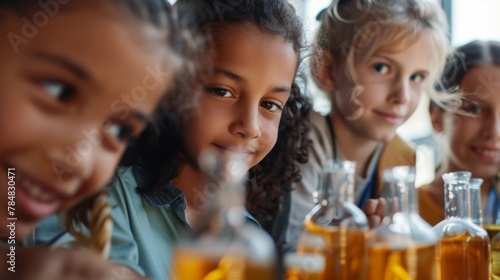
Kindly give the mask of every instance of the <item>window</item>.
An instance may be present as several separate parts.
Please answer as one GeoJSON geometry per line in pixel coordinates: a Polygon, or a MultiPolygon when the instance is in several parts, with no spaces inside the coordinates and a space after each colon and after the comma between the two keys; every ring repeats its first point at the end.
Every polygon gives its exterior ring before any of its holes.
{"type": "Polygon", "coordinates": [[[500,17],[497,15],[500,10],[500,1],[496,0],[443,0],[443,5],[451,18],[450,22],[452,43],[455,47],[469,42],[476,39],[487,40],[500,40],[500,33],[498,29],[500,25],[500,17]]]}

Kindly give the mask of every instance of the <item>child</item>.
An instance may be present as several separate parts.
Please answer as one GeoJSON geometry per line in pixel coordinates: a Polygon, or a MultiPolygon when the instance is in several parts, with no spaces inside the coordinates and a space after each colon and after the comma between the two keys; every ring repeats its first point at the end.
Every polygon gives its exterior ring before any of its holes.
{"type": "Polygon", "coordinates": [[[330,97],[332,105],[331,113],[326,117],[315,114],[311,117],[313,146],[308,163],[301,166],[302,181],[292,186],[289,224],[285,234],[286,245],[284,250],[295,250],[299,236],[302,231],[304,218],[314,206],[313,193],[317,191],[319,184],[318,180],[326,161],[330,159],[356,161],[355,193],[355,203],[368,214],[372,226],[378,213],[376,200],[366,203],[370,198],[379,198],[382,187],[381,171],[395,165],[415,165],[415,151],[395,133],[397,127],[410,117],[415,110],[422,92],[426,92],[436,98],[434,87],[442,71],[449,49],[446,18],[442,10],[431,1],[418,0],[356,1],[335,1],[320,15],[321,24],[314,45],[311,67],[314,80],[330,97]]]}
{"type": "Polygon", "coordinates": [[[497,220],[499,199],[498,192],[498,175],[500,171],[500,90],[498,82],[500,78],[500,42],[492,41],[474,41],[457,48],[455,58],[446,69],[443,76],[443,82],[447,89],[457,88],[466,94],[466,99],[460,108],[466,113],[458,113],[448,112],[433,104],[429,107],[433,128],[439,133],[443,151],[441,163],[432,182],[419,188],[419,203],[420,215],[433,226],[445,218],[444,209],[444,195],[442,174],[461,170],[470,171],[473,178],[483,178],[481,190],[483,216],[487,218],[485,223],[493,223],[497,220]]]}
{"type": "Polygon", "coordinates": [[[181,66],[180,52],[190,48],[181,46],[182,41],[176,29],[169,5],[162,1],[65,1],[46,1],[20,1],[2,1],[0,7],[0,54],[0,121],[0,160],[1,172],[0,219],[9,225],[0,228],[2,272],[2,279],[68,279],[76,275],[84,276],[81,269],[87,269],[89,279],[108,279],[109,267],[89,252],[80,252],[19,248],[20,242],[28,236],[37,222],[54,212],[64,210],[93,195],[106,185],[129,140],[138,135],[150,121],[150,116],[171,83],[173,75],[181,66]]]}
{"type": "Polygon", "coordinates": [[[153,279],[169,279],[172,248],[180,236],[200,229],[205,225],[208,202],[215,198],[206,176],[197,163],[200,155],[204,150],[213,149],[223,154],[236,154],[244,156],[250,169],[249,177],[254,183],[249,190],[248,206],[258,219],[278,210],[282,185],[290,181],[300,179],[295,161],[305,161],[309,142],[306,138],[308,113],[311,107],[307,98],[303,97],[294,81],[300,59],[300,52],[303,42],[301,24],[291,5],[284,0],[220,1],[180,0],[176,4],[181,15],[184,11],[195,10],[200,28],[209,33],[212,58],[212,73],[203,84],[203,91],[197,101],[197,106],[183,110],[172,108],[163,112],[159,124],[159,138],[151,143],[149,135],[145,135],[125,157],[124,164],[129,165],[119,169],[110,196],[110,204],[114,206],[112,213],[114,224],[110,257],[114,262],[123,264],[153,279]]]}

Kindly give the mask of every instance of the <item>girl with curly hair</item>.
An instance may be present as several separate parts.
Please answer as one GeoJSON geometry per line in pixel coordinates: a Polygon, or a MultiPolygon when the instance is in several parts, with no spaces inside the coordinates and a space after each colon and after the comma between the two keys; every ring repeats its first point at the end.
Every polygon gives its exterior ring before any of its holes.
{"type": "MultiPolygon", "coordinates": [[[[210,181],[197,162],[200,156],[205,150],[213,150],[223,155],[242,155],[250,169],[248,173],[248,192],[247,209],[258,219],[264,221],[272,217],[279,210],[281,194],[285,185],[300,179],[297,163],[306,161],[309,142],[306,137],[308,129],[308,117],[311,107],[309,99],[303,96],[295,80],[301,59],[301,52],[303,45],[302,26],[291,5],[283,0],[223,1],[180,0],[176,3],[181,19],[184,12],[195,12],[196,26],[209,36],[208,43],[211,60],[211,72],[202,83],[202,89],[194,102],[188,102],[158,112],[160,120],[157,127],[151,127],[127,153],[118,171],[114,185],[110,190],[110,203],[114,207],[111,213],[114,223],[110,259],[154,279],[168,279],[170,274],[171,250],[180,236],[199,230],[206,222],[207,202],[214,197],[206,188],[210,181]]],[[[181,85],[176,91],[184,91],[181,85]]],[[[247,217],[255,222],[248,212],[247,217]]]]}

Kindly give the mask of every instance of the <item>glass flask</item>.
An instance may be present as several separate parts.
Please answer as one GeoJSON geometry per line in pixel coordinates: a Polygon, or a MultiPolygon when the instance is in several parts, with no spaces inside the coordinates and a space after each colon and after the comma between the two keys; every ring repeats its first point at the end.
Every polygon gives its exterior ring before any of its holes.
{"type": "Polygon", "coordinates": [[[386,188],[384,197],[387,203],[389,215],[384,219],[382,223],[373,230],[368,240],[368,266],[367,279],[377,280],[382,279],[438,279],[436,270],[435,253],[438,238],[430,225],[419,216],[418,211],[417,192],[415,188],[415,168],[407,166],[398,166],[385,170],[383,174],[386,188]]]}
{"type": "Polygon", "coordinates": [[[440,237],[436,252],[436,257],[438,268],[442,280],[461,279],[467,279],[476,280],[489,279],[490,273],[490,244],[487,232],[482,228],[472,222],[471,215],[470,190],[470,172],[459,171],[443,174],[445,197],[445,219],[433,227],[433,231],[440,237]]]}
{"type": "Polygon", "coordinates": [[[323,273],[324,273],[325,260],[323,255],[314,254],[310,254],[288,253],[284,259],[284,264],[286,272],[285,279],[288,280],[320,280],[324,279],[323,273]]]}
{"type": "Polygon", "coordinates": [[[368,229],[367,219],[364,213],[353,203],[354,181],[355,163],[351,161],[330,161],[323,171],[321,178],[320,202],[316,205],[306,217],[304,223],[305,229],[303,234],[311,236],[318,235],[322,237],[319,242],[311,242],[312,238],[300,238],[297,252],[321,254],[325,257],[325,271],[322,279],[331,279],[348,280],[365,279],[366,267],[366,237],[368,229]]]}
{"type": "Polygon", "coordinates": [[[275,270],[276,266],[276,256],[274,243],[270,236],[256,226],[246,222],[243,205],[244,201],[244,186],[240,180],[244,175],[247,169],[243,161],[236,159],[231,159],[221,165],[220,158],[218,159],[212,155],[216,159],[216,163],[212,162],[210,169],[212,174],[217,174],[217,185],[219,189],[213,208],[207,207],[207,211],[212,212],[205,232],[198,235],[195,239],[181,240],[175,247],[172,258],[173,280],[223,280],[242,279],[275,280],[277,275],[275,270]]]}

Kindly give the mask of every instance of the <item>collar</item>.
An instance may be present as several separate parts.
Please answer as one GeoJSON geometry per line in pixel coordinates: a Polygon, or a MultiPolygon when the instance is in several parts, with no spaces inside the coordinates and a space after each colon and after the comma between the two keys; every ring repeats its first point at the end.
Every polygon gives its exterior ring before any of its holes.
{"type": "Polygon", "coordinates": [[[173,207],[179,208],[186,211],[186,204],[183,193],[179,190],[171,183],[169,183],[164,187],[156,189],[153,191],[143,194],[143,196],[150,205],[158,207],[167,205],[171,205],[173,207]]]}

